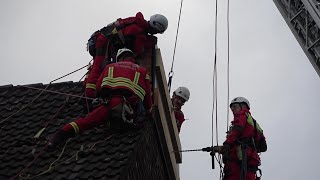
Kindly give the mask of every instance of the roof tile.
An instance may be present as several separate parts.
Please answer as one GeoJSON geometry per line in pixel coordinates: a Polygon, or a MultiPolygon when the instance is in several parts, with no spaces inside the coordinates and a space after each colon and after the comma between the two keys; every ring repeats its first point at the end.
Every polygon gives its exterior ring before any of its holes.
{"type": "MultiPolygon", "coordinates": [[[[128,166],[128,162],[133,153],[137,143],[141,138],[143,130],[130,130],[125,132],[113,131],[104,126],[100,126],[85,132],[81,135],[70,140],[64,147],[62,146],[51,152],[44,149],[47,141],[55,132],[65,124],[83,115],[83,107],[81,99],[39,90],[30,89],[26,87],[8,85],[0,87],[0,179],[7,179],[11,177],[18,176],[22,170],[21,176],[28,176],[39,179],[119,179],[121,172],[128,166]],[[34,137],[44,126],[45,128],[39,138],[35,139],[34,137]]],[[[81,95],[82,91],[82,82],[65,82],[49,84],[48,90],[70,94],[81,95]]],[[[44,89],[47,85],[39,84],[27,85],[28,86],[44,89]]]]}

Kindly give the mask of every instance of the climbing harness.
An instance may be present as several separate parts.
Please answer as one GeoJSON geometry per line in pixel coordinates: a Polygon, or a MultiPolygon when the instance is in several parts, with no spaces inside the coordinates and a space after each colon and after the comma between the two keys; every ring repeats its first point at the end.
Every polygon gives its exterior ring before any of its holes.
{"type": "Polygon", "coordinates": [[[111,118],[117,120],[121,119],[125,124],[134,124],[134,115],[135,113],[131,106],[127,100],[123,95],[122,97],[123,99],[121,103],[113,108],[112,107],[111,114],[111,118]]]}
{"type": "MultiPolygon", "coordinates": [[[[243,143],[243,145],[242,143],[239,147],[238,145],[239,149],[240,153],[239,153],[238,158],[241,162],[240,180],[245,180],[245,179],[247,172],[248,168],[247,170],[247,149],[248,145],[243,143]],[[239,159],[239,155],[241,154],[240,158],[242,159],[239,159]]],[[[238,153],[238,148],[237,151],[238,153]]]]}

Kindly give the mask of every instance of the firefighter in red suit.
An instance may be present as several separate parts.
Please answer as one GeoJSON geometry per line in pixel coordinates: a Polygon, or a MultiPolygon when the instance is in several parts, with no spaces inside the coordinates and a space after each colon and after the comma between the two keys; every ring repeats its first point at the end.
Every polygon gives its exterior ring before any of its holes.
{"type": "Polygon", "coordinates": [[[185,121],[183,111],[182,113],[181,108],[185,103],[185,102],[189,100],[190,96],[190,91],[185,87],[180,87],[175,90],[171,99],[175,116],[178,129],[179,133],[180,132],[182,124],[185,121]]]}
{"type": "Polygon", "coordinates": [[[142,13],[138,12],[135,17],[130,17],[123,19],[119,18],[118,20],[113,23],[109,24],[106,28],[101,29],[101,32],[108,31],[108,32],[98,35],[95,46],[95,48],[93,64],[89,71],[87,79],[85,81],[85,93],[86,97],[95,98],[97,95],[96,87],[96,83],[102,72],[106,64],[110,63],[114,53],[119,49],[125,47],[132,50],[136,56],[144,52],[144,46],[147,40],[147,35],[152,34],[163,33],[167,29],[168,25],[168,21],[166,17],[162,15],[158,14],[151,16],[149,21],[145,20],[142,13]],[[109,36],[105,34],[112,34],[109,36]]]}
{"type": "Polygon", "coordinates": [[[253,180],[258,179],[256,172],[261,170],[257,168],[260,164],[260,159],[258,153],[267,151],[267,146],[263,131],[257,122],[252,118],[250,111],[250,106],[249,102],[246,98],[238,97],[231,100],[230,107],[234,115],[234,120],[230,123],[232,124],[227,134],[227,137],[225,141],[222,146],[215,146],[213,151],[223,154],[224,170],[224,175],[223,180],[253,180]]]}
{"type": "Polygon", "coordinates": [[[97,107],[84,118],[80,118],[72,122],[65,125],[62,129],[57,132],[49,142],[49,147],[54,147],[63,142],[67,139],[96,126],[107,122],[112,118],[119,117],[132,124],[131,118],[122,117],[123,110],[126,110],[127,115],[134,115],[132,109],[138,109],[139,103],[143,105],[144,110],[151,112],[152,105],[150,81],[149,76],[146,69],[136,64],[135,63],[133,52],[129,49],[124,48],[118,50],[117,57],[117,63],[114,63],[107,65],[101,77],[101,82],[96,83],[102,88],[99,88],[104,99],[104,103],[103,103],[97,107]]]}

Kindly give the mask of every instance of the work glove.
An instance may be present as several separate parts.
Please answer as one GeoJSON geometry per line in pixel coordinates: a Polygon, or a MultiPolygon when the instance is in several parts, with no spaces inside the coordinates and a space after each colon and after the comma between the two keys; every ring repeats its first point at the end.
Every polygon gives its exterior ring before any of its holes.
{"type": "Polygon", "coordinates": [[[219,154],[223,154],[224,146],[214,146],[213,149],[213,151],[219,153],[219,154]]]}
{"type": "Polygon", "coordinates": [[[230,148],[231,150],[230,144],[224,143],[223,146],[222,150],[223,160],[224,163],[229,161],[230,159],[230,148]]]}
{"type": "Polygon", "coordinates": [[[63,143],[68,139],[74,136],[74,133],[71,131],[58,130],[52,137],[48,139],[48,150],[51,151],[55,150],[57,146],[58,146],[63,143]]]}

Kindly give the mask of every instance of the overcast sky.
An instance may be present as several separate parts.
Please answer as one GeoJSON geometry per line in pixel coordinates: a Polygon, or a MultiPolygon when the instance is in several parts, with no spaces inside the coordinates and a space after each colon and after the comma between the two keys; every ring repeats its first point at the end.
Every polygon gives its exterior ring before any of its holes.
{"type": "MultiPolygon", "coordinates": [[[[287,179],[294,180],[309,179],[313,180],[320,179],[318,164],[320,160],[319,149],[319,136],[320,79],[272,1],[242,0],[230,0],[230,97],[243,96],[250,100],[252,113],[264,130],[268,145],[268,151],[261,155],[263,178],[268,180],[287,179]]],[[[125,0],[109,1],[97,0],[93,1],[75,0],[1,0],[0,5],[0,37],[1,41],[0,54],[0,85],[12,84],[17,85],[40,83],[46,84],[55,79],[87,64],[91,57],[86,51],[86,41],[93,32],[120,17],[134,16],[140,10],[147,19],[156,12],[167,16],[169,23],[168,31],[161,35],[157,35],[166,71],[170,72],[180,5],[179,0],[125,0]]],[[[212,133],[211,129],[213,89],[212,80],[214,56],[214,27],[215,1],[207,0],[185,0],[183,4],[181,20],[174,65],[173,90],[179,86],[187,86],[191,92],[191,99],[183,108],[187,121],[183,124],[180,136],[183,149],[195,149],[211,146],[212,133]]],[[[219,0],[217,53],[218,69],[218,130],[219,145],[224,141],[227,124],[227,111],[230,113],[229,123],[233,116],[228,108],[227,91],[227,67],[226,0],[219,0]]],[[[183,153],[183,162],[180,166],[181,180],[210,180],[219,178],[219,169],[211,170],[211,158],[208,153],[200,152],[183,153]]],[[[60,81],[78,81],[86,71],[82,71],[60,81]]]]}

